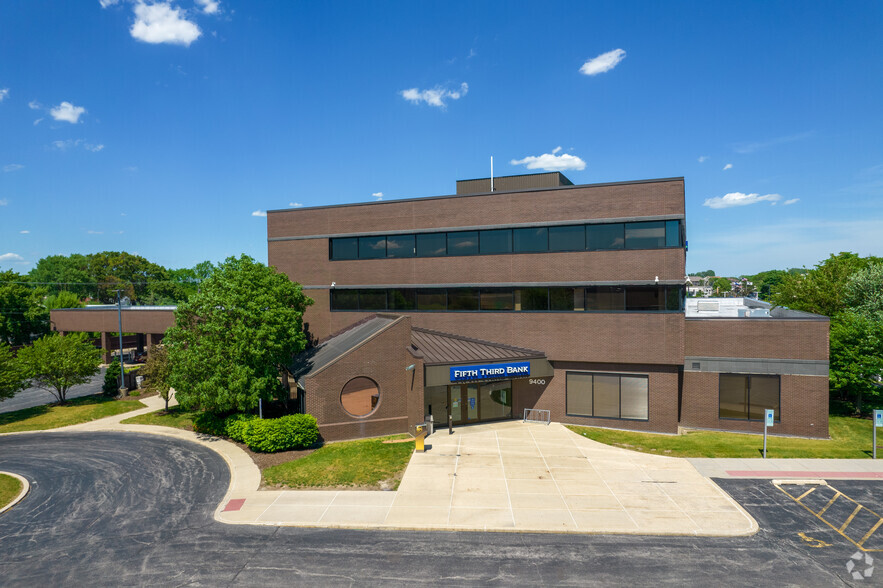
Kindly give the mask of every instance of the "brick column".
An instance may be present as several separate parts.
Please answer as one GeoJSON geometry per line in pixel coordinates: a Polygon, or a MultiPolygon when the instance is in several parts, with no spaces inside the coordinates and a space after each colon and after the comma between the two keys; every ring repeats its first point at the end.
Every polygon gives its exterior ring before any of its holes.
{"type": "Polygon", "coordinates": [[[104,357],[104,362],[108,364],[112,361],[112,355],[110,346],[113,335],[112,333],[102,332],[101,335],[101,347],[105,350],[104,357]]]}

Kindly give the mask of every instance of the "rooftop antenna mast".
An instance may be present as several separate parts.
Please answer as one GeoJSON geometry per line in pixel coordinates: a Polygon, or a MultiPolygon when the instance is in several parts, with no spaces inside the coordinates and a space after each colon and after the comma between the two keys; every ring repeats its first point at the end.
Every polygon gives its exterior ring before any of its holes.
{"type": "Polygon", "coordinates": [[[493,192],[494,190],[494,181],[493,160],[493,156],[491,156],[490,161],[491,170],[490,173],[490,191],[493,192]]]}

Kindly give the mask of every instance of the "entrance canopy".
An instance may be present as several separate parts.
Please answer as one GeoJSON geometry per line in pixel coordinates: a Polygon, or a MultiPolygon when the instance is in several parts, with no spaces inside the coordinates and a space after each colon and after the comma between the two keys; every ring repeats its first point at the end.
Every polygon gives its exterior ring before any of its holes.
{"type": "Polygon", "coordinates": [[[412,327],[412,347],[423,355],[425,368],[425,386],[442,386],[460,383],[550,377],[554,374],[554,370],[543,352],[449,334],[418,327],[412,327]]]}

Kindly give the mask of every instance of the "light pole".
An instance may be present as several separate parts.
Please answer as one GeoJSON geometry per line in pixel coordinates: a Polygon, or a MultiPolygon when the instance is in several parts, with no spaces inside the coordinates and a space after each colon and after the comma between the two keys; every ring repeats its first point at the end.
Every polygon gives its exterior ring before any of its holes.
{"type": "Polygon", "coordinates": [[[121,318],[121,290],[117,289],[118,313],[119,343],[120,374],[120,384],[118,389],[122,389],[125,385],[125,376],[123,354],[123,338],[121,318]]]}

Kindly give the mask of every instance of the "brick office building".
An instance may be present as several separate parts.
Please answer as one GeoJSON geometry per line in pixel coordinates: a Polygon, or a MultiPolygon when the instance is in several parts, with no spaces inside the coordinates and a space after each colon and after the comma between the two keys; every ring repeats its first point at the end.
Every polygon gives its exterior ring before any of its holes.
{"type": "Polygon", "coordinates": [[[776,409],[776,433],[827,437],[827,318],[745,302],[743,311],[700,310],[687,317],[684,294],[686,246],[684,180],[680,178],[575,186],[558,172],[494,179],[458,181],[456,195],[268,212],[268,263],[300,283],[315,301],[303,318],[318,345],[293,361],[289,386],[304,410],[317,416],[323,436],[334,439],[405,431],[429,413],[435,421],[463,423],[519,417],[525,408],[547,409],[558,422],[670,433],[683,426],[757,432],[764,408],[776,409]]]}

